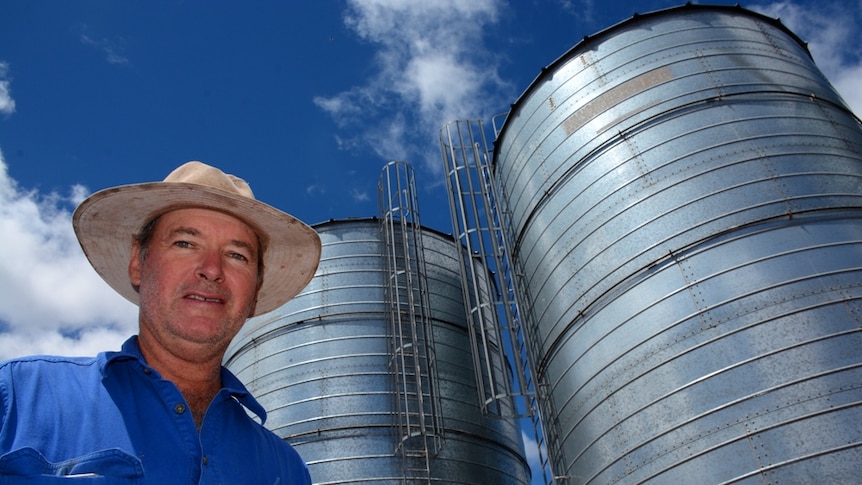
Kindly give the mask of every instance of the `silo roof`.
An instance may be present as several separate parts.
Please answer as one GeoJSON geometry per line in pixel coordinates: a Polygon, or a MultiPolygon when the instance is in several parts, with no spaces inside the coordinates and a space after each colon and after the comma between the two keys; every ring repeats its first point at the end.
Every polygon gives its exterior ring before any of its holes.
{"type": "MultiPolygon", "coordinates": [[[[508,121],[511,114],[518,111],[524,101],[541,83],[548,75],[556,71],[558,67],[579,53],[589,49],[591,45],[602,41],[634,23],[645,19],[695,11],[721,11],[746,14],[760,19],[784,31],[802,47],[809,57],[811,56],[807,43],[782,23],[780,19],[770,17],[743,7],[738,4],[732,5],[703,5],[689,2],[683,5],[658,10],[642,14],[636,13],[631,17],[594,34],[584,36],[580,41],[558,58],[546,66],[542,68],[540,73],[530,84],[527,88],[511,106],[508,114],[500,129],[497,140],[503,138],[509,125],[508,121]]],[[[494,160],[496,160],[500,143],[494,143],[494,160]]]]}

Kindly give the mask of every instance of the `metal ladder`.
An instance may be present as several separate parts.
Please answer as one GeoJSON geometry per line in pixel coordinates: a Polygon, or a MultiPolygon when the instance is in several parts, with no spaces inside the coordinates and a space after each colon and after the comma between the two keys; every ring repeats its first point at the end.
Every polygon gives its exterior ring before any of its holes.
{"type": "Polygon", "coordinates": [[[386,280],[386,293],[390,306],[391,357],[390,364],[394,378],[396,391],[398,441],[394,452],[402,457],[403,469],[403,483],[431,483],[431,461],[443,445],[443,427],[438,388],[437,364],[435,352],[420,219],[412,167],[404,162],[393,161],[384,166],[378,187],[381,222],[381,232],[385,242],[387,267],[386,280]]]}
{"type": "MultiPolygon", "coordinates": [[[[453,230],[457,239],[465,248],[461,255],[461,275],[465,301],[469,306],[468,312],[480,404],[483,413],[503,418],[529,419],[538,451],[544,484],[554,483],[545,434],[554,430],[542,428],[539,393],[543,389],[538,384],[527,347],[532,341],[524,336],[533,329],[526,307],[527,293],[519,287],[517,270],[510,253],[508,235],[511,227],[501,190],[495,182],[490,161],[492,156],[481,120],[461,120],[448,123],[440,132],[440,141],[449,199],[453,230]],[[483,267],[488,274],[481,273],[483,267]]],[[[531,355],[539,355],[534,347],[531,355]]]]}

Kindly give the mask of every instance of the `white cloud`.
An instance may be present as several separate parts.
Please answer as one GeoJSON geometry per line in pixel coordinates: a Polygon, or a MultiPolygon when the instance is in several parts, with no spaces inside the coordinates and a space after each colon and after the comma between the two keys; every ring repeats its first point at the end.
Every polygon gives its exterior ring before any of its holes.
{"type": "MultiPolygon", "coordinates": [[[[444,124],[455,119],[487,117],[489,111],[511,103],[512,91],[504,97],[499,94],[504,89],[513,90],[497,76],[497,57],[485,47],[482,38],[483,29],[497,21],[501,0],[443,0],[432,2],[416,2],[412,0],[349,0],[344,22],[363,40],[378,46],[375,76],[364,84],[328,97],[317,97],[314,101],[319,107],[333,116],[339,126],[357,126],[363,131],[355,138],[375,151],[382,161],[399,160],[422,163],[434,173],[440,173],[439,149],[436,145],[439,131],[444,124]],[[384,109],[396,109],[381,123],[372,123],[384,109]]],[[[353,147],[356,141],[340,139],[341,145],[353,147]]]]}
{"type": "Polygon", "coordinates": [[[72,230],[70,208],[84,197],[87,190],[79,186],[72,187],[68,197],[56,193],[44,194],[20,189],[15,180],[9,178],[5,161],[0,152],[0,231],[3,256],[0,260],[0,329],[0,360],[16,356],[40,353],[71,355],[92,355],[101,350],[118,349],[123,340],[134,333],[137,327],[137,307],[121,297],[106,285],[90,266],[79,246],[72,230]]]}
{"type": "Polygon", "coordinates": [[[482,86],[482,74],[478,71],[477,66],[460,64],[449,52],[435,53],[425,57],[411,59],[406,66],[402,97],[416,97],[419,101],[419,107],[424,116],[431,117],[438,115],[445,121],[450,121],[449,116],[455,116],[462,111],[465,104],[473,105],[476,103],[468,101],[479,97],[479,90],[482,86]],[[453,79],[459,81],[455,83],[448,82],[453,79]]]}
{"type": "Polygon", "coordinates": [[[126,65],[130,64],[129,59],[121,52],[125,49],[122,40],[114,40],[106,38],[96,38],[88,32],[88,28],[84,26],[80,35],[80,40],[82,44],[93,48],[104,54],[107,61],[112,64],[122,65],[126,65]]]}
{"type": "Polygon", "coordinates": [[[337,122],[345,121],[345,118],[357,115],[361,113],[361,108],[352,100],[360,95],[358,90],[354,90],[338,94],[329,98],[319,96],[314,98],[315,104],[322,109],[335,117],[337,122]]]}
{"type": "Polygon", "coordinates": [[[4,62],[0,62],[0,112],[6,115],[10,115],[15,112],[16,107],[15,102],[11,95],[10,85],[10,81],[8,78],[8,63],[4,62]]]}
{"type": "Polygon", "coordinates": [[[351,198],[356,202],[365,202],[371,199],[369,195],[368,192],[353,188],[351,191],[351,198]]]}
{"type": "Polygon", "coordinates": [[[750,5],[751,9],[773,18],[779,18],[783,24],[805,41],[817,65],[857,116],[862,116],[862,58],[862,37],[859,30],[860,15],[862,17],[862,1],[854,7],[844,3],[819,3],[815,6],[808,7],[789,1],[781,1],[760,5],[750,5]]]}
{"type": "Polygon", "coordinates": [[[557,0],[558,4],[563,11],[572,16],[580,22],[591,24],[595,22],[595,0],[557,0]]]}
{"type": "Polygon", "coordinates": [[[324,196],[326,193],[326,188],[324,185],[316,184],[311,184],[306,187],[306,194],[313,197],[318,196],[324,196]]]}

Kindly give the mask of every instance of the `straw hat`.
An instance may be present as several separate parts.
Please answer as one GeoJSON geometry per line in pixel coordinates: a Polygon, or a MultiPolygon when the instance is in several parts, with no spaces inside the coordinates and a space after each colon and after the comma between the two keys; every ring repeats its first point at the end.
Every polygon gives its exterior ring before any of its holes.
{"type": "Polygon", "coordinates": [[[298,294],[311,280],[319,263],[321,251],[320,239],[313,229],[292,216],[257,200],[245,181],[208,165],[193,161],[180,166],[160,182],[127,185],[106,189],[93,194],[78,206],[73,216],[73,226],[80,244],[91,264],[102,278],[116,291],[137,305],[140,297],[129,281],[128,268],[131,254],[132,238],[150,220],[169,211],[182,208],[204,208],[225,212],[245,222],[256,232],[265,249],[263,254],[264,276],[255,311],[255,316],[274,310],[298,294]]]}

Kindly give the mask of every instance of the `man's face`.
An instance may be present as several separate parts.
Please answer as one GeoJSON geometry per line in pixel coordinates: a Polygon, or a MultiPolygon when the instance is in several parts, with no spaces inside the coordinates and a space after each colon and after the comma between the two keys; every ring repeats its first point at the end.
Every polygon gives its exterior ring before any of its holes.
{"type": "Polygon", "coordinates": [[[217,211],[191,208],[176,210],[165,214],[158,220],[145,258],[141,261],[139,244],[134,242],[129,269],[131,283],[139,287],[141,337],[148,336],[165,350],[185,358],[202,360],[223,352],[253,311],[257,296],[258,268],[258,238],[249,226],[235,217],[217,211]]]}

